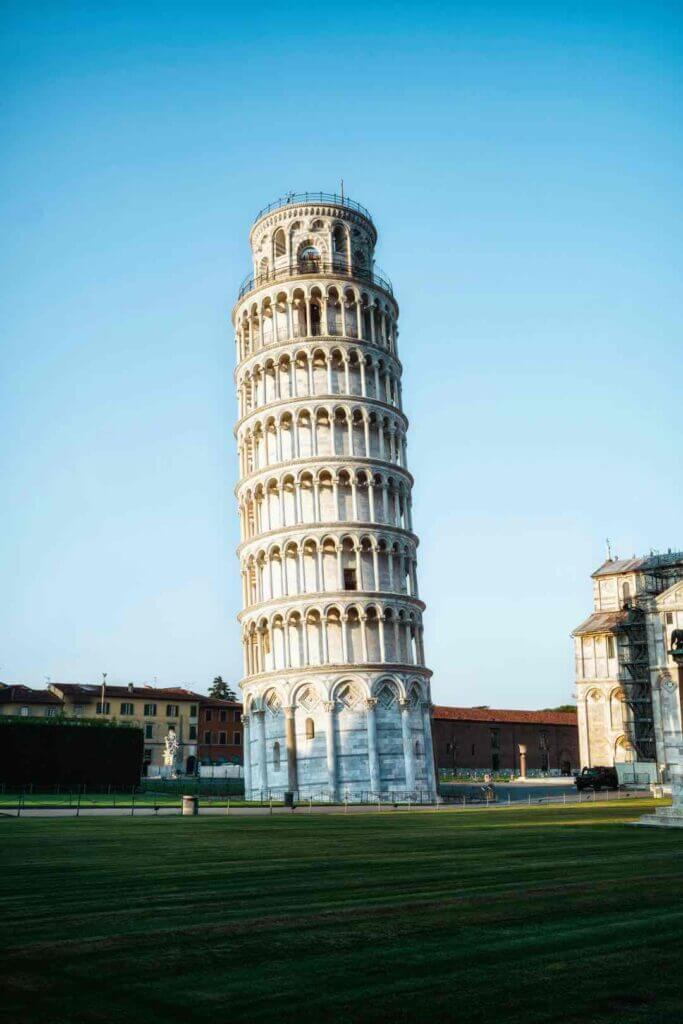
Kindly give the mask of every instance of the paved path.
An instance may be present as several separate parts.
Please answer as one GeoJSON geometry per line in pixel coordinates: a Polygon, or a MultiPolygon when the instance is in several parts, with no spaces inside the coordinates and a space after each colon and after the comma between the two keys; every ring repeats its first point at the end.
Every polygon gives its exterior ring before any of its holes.
{"type": "MultiPolygon", "coordinates": [[[[525,801],[505,800],[488,805],[482,804],[442,803],[438,805],[403,805],[383,804],[315,805],[299,804],[294,811],[283,806],[243,807],[224,807],[200,806],[200,815],[254,817],[277,815],[327,814],[400,813],[458,813],[464,811],[499,811],[510,810],[524,806],[541,806],[622,800],[646,797],[650,795],[648,790],[628,792],[616,791],[594,794],[582,794],[581,798],[574,792],[551,797],[533,798],[525,801]]],[[[78,816],[99,817],[129,817],[180,816],[181,806],[162,806],[156,811],[151,806],[140,806],[133,809],[129,807],[81,807],[78,816]]],[[[20,817],[57,818],[77,816],[75,807],[45,808],[26,807],[21,809],[20,817]]],[[[0,817],[17,817],[17,808],[0,808],[0,817]]]]}

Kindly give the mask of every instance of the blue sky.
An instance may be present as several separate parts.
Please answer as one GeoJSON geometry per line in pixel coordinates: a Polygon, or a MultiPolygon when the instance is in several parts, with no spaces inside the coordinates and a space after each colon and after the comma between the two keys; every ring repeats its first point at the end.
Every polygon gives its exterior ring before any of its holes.
{"type": "Polygon", "coordinates": [[[2,275],[0,416],[3,510],[0,537],[0,677],[8,682],[92,681],[108,670],[110,682],[147,681],[205,688],[216,673],[236,681],[242,669],[236,616],[240,599],[236,544],[232,303],[249,263],[247,233],[256,210],[287,190],[335,189],[343,176],[347,193],[370,208],[381,233],[377,260],[392,278],[401,307],[401,349],[420,563],[427,654],[436,702],[542,708],[569,700],[574,689],[570,631],[591,609],[590,571],[603,560],[607,535],[618,555],[682,547],[681,396],[682,5],[675,3],[347,3],[342,8],[299,4],[4,2],[0,16],[2,275]]]}

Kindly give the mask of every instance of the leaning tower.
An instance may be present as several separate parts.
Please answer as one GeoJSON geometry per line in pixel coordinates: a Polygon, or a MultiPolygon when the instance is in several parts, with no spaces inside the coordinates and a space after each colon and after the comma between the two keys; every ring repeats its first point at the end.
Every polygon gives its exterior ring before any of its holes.
{"type": "Polygon", "coordinates": [[[244,761],[246,795],[295,793],[300,798],[363,800],[378,796],[434,799],[435,781],[431,731],[429,671],[424,664],[422,617],[424,606],[418,595],[416,565],[417,539],[411,525],[411,477],[406,460],[407,419],[401,408],[401,367],[397,347],[398,306],[389,280],[375,265],[376,229],[368,211],[344,196],[310,193],[282,198],[259,211],[250,233],[254,272],[243,282],[233,312],[237,349],[236,383],[240,415],[235,430],[239,455],[238,501],[241,526],[240,558],[244,605],[240,617],[244,655],[244,761]]]}

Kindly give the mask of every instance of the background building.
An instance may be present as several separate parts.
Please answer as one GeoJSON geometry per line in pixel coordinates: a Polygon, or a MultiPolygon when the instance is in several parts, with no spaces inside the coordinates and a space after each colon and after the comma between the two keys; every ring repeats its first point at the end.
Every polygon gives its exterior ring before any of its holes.
{"type": "Polygon", "coordinates": [[[157,773],[164,765],[163,758],[166,738],[172,729],[179,741],[178,768],[191,773],[195,771],[197,756],[199,706],[204,697],[183,688],[156,688],[149,686],[138,687],[131,683],[126,686],[107,686],[103,705],[101,685],[61,684],[50,684],[49,690],[62,700],[63,715],[82,718],[99,717],[114,719],[140,725],[144,734],[144,769],[157,773]]]}
{"type": "Polygon", "coordinates": [[[198,760],[204,764],[243,763],[242,720],[242,703],[212,698],[202,698],[199,707],[198,740],[198,760]]]}
{"type": "Polygon", "coordinates": [[[237,495],[241,525],[239,554],[243,584],[243,610],[240,615],[244,653],[245,786],[247,790],[358,797],[363,793],[435,792],[430,720],[430,671],[425,667],[422,637],[422,603],[417,592],[417,543],[411,516],[412,477],[406,463],[407,418],[403,412],[397,338],[398,305],[387,277],[374,265],[377,231],[367,210],[343,196],[308,193],[277,200],[259,213],[250,233],[254,269],[242,286],[233,312],[237,349],[236,385],[239,417],[236,428],[240,473],[237,495]]]}
{"type": "Polygon", "coordinates": [[[593,573],[594,612],[573,632],[579,720],[580,749],[582,765],[611,765],[626,762],[636,763],[654,778],[665,773],[667,743],[673,743],[681,730],[681,705],[678,669],[670,653],[672,632],[683,624],[683,552],[630,559],[609,559],[593,573]]]}
{"type": "Polygon", "coordinates": [[[579,766],[579,753],[577,715],[571,712],[545,711],[525,711],[435,706],[433,712],[433,732],[436,763],[439,770],[520,770],[519,745],[526,746],[526,770],[556,771],[568,775],[579,766]]]}
{"type": "Polygon", "coordinates": [[[5,715],[25,717],[55,717],[63,713],[63,701],[49,690],[36,690],[20,684],[16,685],[6,685],[0,683],[0,715],[5,715]]]}

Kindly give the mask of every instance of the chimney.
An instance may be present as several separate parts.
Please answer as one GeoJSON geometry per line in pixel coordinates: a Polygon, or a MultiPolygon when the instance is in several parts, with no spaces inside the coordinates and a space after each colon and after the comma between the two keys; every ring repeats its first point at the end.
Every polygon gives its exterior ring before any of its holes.
{"type": "Polygon", "coordinates": [[[128,687],[128,691],[131,695],[133,693],[134,689],[134,684],[131,682],[129,682],[128,687]]]}

